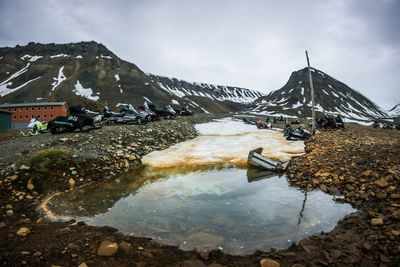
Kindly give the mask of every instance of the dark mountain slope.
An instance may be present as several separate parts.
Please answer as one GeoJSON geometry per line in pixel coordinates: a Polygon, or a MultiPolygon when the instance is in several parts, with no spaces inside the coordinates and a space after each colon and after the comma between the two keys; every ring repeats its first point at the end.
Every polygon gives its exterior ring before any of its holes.
{"type": "MultiPolygon", "coordinates": [[[[387,117],[387,113],[373,102],[358,92],[341,82],[323,72],[313,68],[312,73],[315,96],[316,110],[319,116],[326,114],[336,115],[340,114],[345,118],[357,120],[369,120],[372,118],[380,118],[387,117]]],[[[272,92],[266,96],[260,98],[254,102],[250,110],[253,112],[262,113],[270,115],[287,115],[299,117],[311,117],[311,93],[308,73],[308,69],[305,68],[292,73],[287,83],[280,89],[272,92]]]]}

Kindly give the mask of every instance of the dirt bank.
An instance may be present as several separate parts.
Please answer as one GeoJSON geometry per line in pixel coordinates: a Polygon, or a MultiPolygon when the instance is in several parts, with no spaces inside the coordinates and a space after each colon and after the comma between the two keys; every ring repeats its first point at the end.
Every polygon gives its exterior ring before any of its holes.
{"type": "Polygon", "coordinates": [[[291,161],[288,173],[292,185],[310,190],[319,189],[333,195],[338,195],[337,201],[349,202],[360,211],[348,216],[331,232],[308,238],[284,251],[259,252],[243,257],[225,255],[219,251],[205,252],[185,252],[174,247],[156,243],[144,238],[122,236],[109,227],[93,227],[77,222],[50,222],[42,220],[35,211],[35,207],[46,194],[64,190],[94,181],[117,175],[140,164],[141,157],[154,149],[161,149],[196,136],[194,124],[209,121],[213,116],[196,116],[167,121],[161,121],[143,125],[108,126],[89,133],[76,133],[53,136],[49,134],[27,138],[12,139],[1,142],[2,152],[0,156],[1,175],[0,182],[0,262],[5,266],[86,266],[201,266],[258,266],[262,264],[279,262],[283,266],[344,265],[374,266],[379,265],[397,266],[400,261],[400,211],[399,198],[400,160],[399,131],[388,131],[363,127],[354,127],[341,131],[322,132],[314,142],[308,142],[306,148],[307,154],[291,161]],[[103,248],[104,241],[115,243],[103,248]],[[109,253],[113,256],[100,256],[109,253]]]}

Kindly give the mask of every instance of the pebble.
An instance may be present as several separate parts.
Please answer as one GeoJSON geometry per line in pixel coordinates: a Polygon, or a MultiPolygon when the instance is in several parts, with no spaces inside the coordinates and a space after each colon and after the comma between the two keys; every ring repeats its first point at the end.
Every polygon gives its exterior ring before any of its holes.
{"type": "Polygon", "coordinates": [[[371,220],[371,224],[374,225],[383,225],[383,218],[372,218],[371,220]]]}
{"type": "Polygon", "coordinates": [[[21,227],[16,234],[19,236],[23,236],[24,237],[26,236],[31,232],[29,228],[25,227],[21,227]]]}
{"type": "Polygon", "coordinates": [[[260,266],[263,267],[280,267],[280,265],[277,261],[267,258],[260,260],[260,266]]]}
{"type": "Polygon", "coordinates": [[[97,251],[97,255],[100,256],[113,256],[118,251],[118,247],[119,247],[117,243],[112,242],[105,240],[107,241],[102,241],[97,251]]]}
{"type": "Polygon", "coordinates": [[[6,213],[7,216],[13,216],[14,213],[13,210],[7,210],[6,213]]]}

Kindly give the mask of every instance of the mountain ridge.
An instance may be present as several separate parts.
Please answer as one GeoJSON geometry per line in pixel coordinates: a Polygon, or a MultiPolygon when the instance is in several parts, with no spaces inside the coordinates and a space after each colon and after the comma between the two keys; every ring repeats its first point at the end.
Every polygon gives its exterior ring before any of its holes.
{"type": "MultiPolygon", "coordinates": [[[[197,112],[228,112],[241,110],[248,100],[233,97],[237,89],[233,87],[227,88],[224,93],[219,90],[217,85],[214,89],[215,93],[208,90],[208,96],[203,92],[207,89],[187,82],[184,84],[192,88],[189,91],[182,87],[174,86],[174,92],[166,90],[164,85],[160,81],[155,82],[134,64],[121,59],[101,44],[92,41],[86,42],[63,44],[41,44],[32,42],[24,46],[8,47],[0,48],[0,103],[12,102],[39,101],[66,101],[70,105],[78,103],[82,103],[91,108],[101,110],[104,105],[115,107],[122,103],[130,103],[136,106],[142,105],[145,101],[158,105],[165,105],[170,104],[176,108],[187,105],[197,112]]],[[[183,83],[183,81],[173,78],[169,80],[174,80],[183,83]]],[[[241,88],[241,92],[250,90],[241,88]]],[[[259,96],[254,93],[253,99],[259,96]]],[[[154,80],[157,76],[152,76],[154,80]]]]}
{"type": "MultiPolygon", "coordinates": [[[[342,82],[315,68],[311,68],[314,88],[315,102],[315,110],[320,117],[324,114],[331,115],[340,115],[350,120],[366,121],[375,118],[385,118],[389,115],[375,103],[357,91],[351,88],[342,82]]],[[[282,88],[271,92],[266,96],[258,99],[249,110],[252,112],[259,112],[268,115],[282,115],[307,118],[311,117],[311,92],[309,78],[308,67],[292,72],[289,79],[282,88]]]]}

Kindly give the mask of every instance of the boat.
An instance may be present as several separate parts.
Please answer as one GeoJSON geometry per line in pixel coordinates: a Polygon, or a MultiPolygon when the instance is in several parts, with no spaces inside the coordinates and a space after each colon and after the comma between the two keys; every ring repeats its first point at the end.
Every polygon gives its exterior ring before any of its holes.
{"type": "Polygon", "coordinates": [[[281,163],[268,158],[262,155],[263,148],[258,148],[250,151],[248,157],[248,163],[257,167],[268,170],[273,171],[282,171],[286,168],[287,164],[288,163],[284,164],[281,163]]]}

